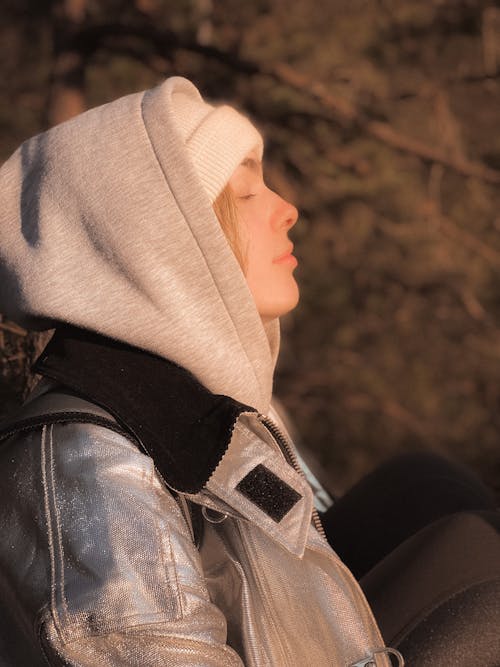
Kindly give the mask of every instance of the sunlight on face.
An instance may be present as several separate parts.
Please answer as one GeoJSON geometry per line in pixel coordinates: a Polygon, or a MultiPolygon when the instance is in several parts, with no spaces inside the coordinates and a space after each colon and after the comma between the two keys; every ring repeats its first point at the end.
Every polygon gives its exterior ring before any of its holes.
{"type": "Polygon", "coordinates": [[[239,217],[242,227],[242,238],[245,251],[245,276],[259,313],[264,322],[283,315],[291,310],[297,305],[299,297],[298,286],[292,274],[298,263],[292,253],[293,245],[288,236],[289,231],[297,221],[298,213],[295,207],[266,186],[263,177],[262,164],[259,160],[256,152],[252,151],[235,170],[229,181],[229,185],[234,193],[239,217]]]}

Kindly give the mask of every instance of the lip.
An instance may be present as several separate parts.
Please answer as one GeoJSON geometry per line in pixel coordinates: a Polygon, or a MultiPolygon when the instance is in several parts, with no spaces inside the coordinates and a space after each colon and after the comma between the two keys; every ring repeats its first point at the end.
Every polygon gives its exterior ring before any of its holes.
{"type": "Polygon", "coordinates": [[[276,264],[290,263],[295,265],[299,264],[296,258],[293,254],[292,255],[294,247],[291,243],[289,247],[285,252],[273,259],[273,263],[276,264]]]}

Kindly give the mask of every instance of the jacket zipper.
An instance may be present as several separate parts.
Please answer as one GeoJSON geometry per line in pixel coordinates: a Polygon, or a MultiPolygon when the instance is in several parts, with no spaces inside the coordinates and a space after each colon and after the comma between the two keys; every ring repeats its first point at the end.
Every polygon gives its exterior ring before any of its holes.
{"type": "MultiPolygon", "coordinates": [[[[283,454],[287,462],[301,477],[306,478],[305,474],[298,461],[292,446],[282,431],[270,418],[263,415],[259,415],[259,419],[271,434],[275,440],[283,454]]],[[[317,510],[313,504],[312,517],[312,521],[318,533],[326,540],[326,535],[317,510]]]]}
{"type": "MultiPolygon", "coordinates": [[[[305,474],[299,464],[292,445],[281,430],[270,418],[263,415],[259,415],[259,419],[273,437],[281,450],[287,462],[301,477],[306,478],[305,474]]],[[[370,656],[350,665],[350,667],[377,667],[377,665],[389,667],[392,663],[391,656],[396,659],[398,667],[404,667],[405,663],[404,659],[400,652],[391,648],[385,647],[372,652],[370,656]]],[[[313,505],[312,516],[312,521],[318,533],[326,540],[326,535],[316,508],[313,505]]],[[[337,558],[342,569],[354,580],[353,576],[343,562],[337,558]]],[[[370,611],[372,613],[367,603],[365,603],[370,611]]]]}

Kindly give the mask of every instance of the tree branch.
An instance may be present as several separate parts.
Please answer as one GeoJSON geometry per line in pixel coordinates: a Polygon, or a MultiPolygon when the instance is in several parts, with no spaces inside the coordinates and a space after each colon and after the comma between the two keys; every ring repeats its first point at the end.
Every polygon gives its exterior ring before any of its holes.
{"type": "Polygon", "coordinates": [[[425,161],[442,164],[465,176],[478,178],[491,184],[500,184],[500,171],[489,168],[481,163],[448,155],[444,152],[400,132],[387,123],[370,119],[359,109],[349,101],[332,94],[323,83],[310,79],[285,63],[278,63],[267,65],[239,58],[236,54],[226,52],[209,45],[203,45],[196,41],[180,39],[175,33],[167,30],[156,30],[146,23],[142,25],[130,25],[117,23],[88,26],[82,29],[76,38],[80,48],[89,55],[107,46],[106,42],[111,38],[133,38],[145,41],[147,48],[152,50],[164,58],[170,59],[178,51],[183,50],[196,53],[219,62],[244,75],[265,75],[314,99],[340,122],[358,127],[361,131],[392,148],[417,157],[425,161]]]}
{"type": "Polygon", "coordinates": [[[276,79],[286,83],[298,90],[304,91],[317,100],[323,106],[331,111],[342,120],[356,124],[361,130],[389,146],[396,149],[416,156],[426,161],[445,165],[466,176],[472,176],[493,184],[500,184],[500,172],[477,162],[452,157],[437,149],[427,145],[394,129],[390,124],[366,118],[362,112],[349,102],[330,93],[324,85],[318,82],[311,81],[285,64],[278,64],[270,67],[267,73],[265,68],[262,72],[271,74],[276,79]]]}
{"type": "Polygon", "coordinates": [[[24,337],[27,335],[27,331],[16,324],[12,322],[0,321],[0,331],[6,331],[15,335],[24,337]]]}
{"type": "Polygon", "coordinates": [[[500,252],[477,238],[469,232],[459,227],[449,218],[440,214],[437,219],[440,229],[447,235],[469,249],[478,254],[491,266],[498,270],[500,267],[500,252]]]}
{"type": "MultiPolygon", "coordinates": [[[[437,85],[444,86],[450,86],[471,84],[484,84],[490,82],[497,82],[500,78],[500,72],[495,74],[473,73],[444,77],[433,82],[437,85]]],[[[390,101],[398,101],[422,97],[422,90],[420,89],[409,88],[400,90],[397,94],[391,95],[390,101]]]]}

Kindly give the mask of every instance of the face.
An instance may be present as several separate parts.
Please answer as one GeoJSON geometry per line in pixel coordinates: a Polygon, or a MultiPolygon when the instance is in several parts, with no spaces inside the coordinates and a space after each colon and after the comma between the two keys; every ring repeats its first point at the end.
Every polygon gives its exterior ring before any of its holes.
{"type": "Polygon", "coordinates": [[[298,263],[292,253],[293,245],[288,236],[289,231],[297,221],[298,213],[295,207],[266,186],[263,177],[262,164],[259,160],[257,153],[252,151],[236,169],[229,181],[229,185],[235,197],[241,231],[245,261],[245,276],[259,313],[264,322],[283,315],[291,310],[297,305],[299,297],[298,286],[292,274],[298,263]]]}

